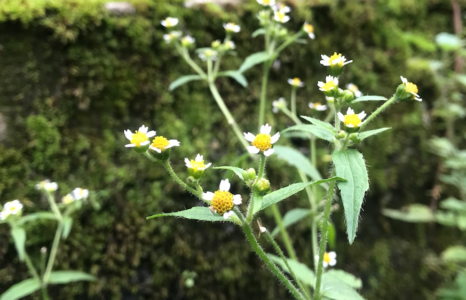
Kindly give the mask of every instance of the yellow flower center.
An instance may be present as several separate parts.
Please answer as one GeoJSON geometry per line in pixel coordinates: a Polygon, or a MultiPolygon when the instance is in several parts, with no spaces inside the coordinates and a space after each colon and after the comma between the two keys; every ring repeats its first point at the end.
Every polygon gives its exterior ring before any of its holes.
{"type": "Polygon", "coordinates": [[[253,146],[264,152],[272,147],[271,138],[271,136],[267,134],[258,134],[252,143],[253,146]]]}
{"type": "Polygon", "coordinates": [[[299,85],[301,82],[302,81],[298,78],[293,78],[292,83],[292,85],[296,86],[300,86],[299,85]]]}
{"type": "Polygon", "coordinates": [[[327,263],[328,264],[329,264],[331,259],[330,258],[329,253],[326,252],[324,255],[324,257],[323,261],[327,263]]]}
{"type": "Polygon", "coordinates": [[[316,109],[321,106],[321,103],[317,102],[314,103],[314,108],[316,109]]]}
{"type": "Polygon", "coordinates": [[[220,190],[215,192],[214,196],[211,202],[212,207],[216,210],[219,215],[223,215],[226,212],[232,210],[234,206],[233,200],[233,196],[230,192],[224,191],[220,191],[220,190]]]}
{"type": "Polygon", "coordinates": [[[330,57],[329,62],[331,66],[338,64],[341,68],[343,66],[343,62],[341,58],[342,54],[337,54],[335,51],[334,54],[330,57]]]}
{"type": "Polygon", "coordinates": [[[165,137],[161,136],[156,136],[152,142],[151,146],[159,149],[162,151],[166,150],[165,149],[169,144],[169,142],[165,137]]]}
{"type": "Polygon", "coordinates": [[[270,0],[263,0],[263,4],[266,5],[270,5],[270,0]]]}
{"type": "Polygon", "coordinates": [[[417,85],[414,84],[410,82],[409,82],[405,84],[406,86],[406,88],[405,88],[407,92],[412,93],[418,94],[416,93],[418,93],[418,89],[417,85]]]}
{"type": "Polygon", "coordinates": [[[281,23],[286,15],[285,14],[281,12],[277,12],[276,14],[278,18],[278,19],[281,23]]]}
{"type": "Polygon", "coordinates": [[[10,209],[10,211],[14,211],[18,209],[14,206],[11,206],[10,209]]]}
{"type": "Polygon", "coordinates": [[[146,136],[147,135],[138,131],[136,131],[133,135],[130,141],[130,143],[135,145],[138,147],[140,147],[140,144],[144,142],[149,140],[150,139],[146,136]]]}
{"type": "Polygon", "coordinates": [[[205,169],[205,167],[204,160],[200,161],[200,162],[193,160],[190,161],[193,171],[198,171],[200,169],[205,169]]]}
{"type": "Polygon", "coordinates": [[[62,200],[65,205],[66,203],[66,205],[71,203],[72,201],[73,203],[74,198],[70,195],[66,195],[62,200]]]}
{"type": "Polygon", "coordinates": [[[166,22],[167,27],[171,27],[175,25],[173,24],[171,19],[167,19],[165,20],[166,22]]]}
{"type": "Polygon", "coordinates": [[[337,87],[337,85],[332,81],[328,81],[330,82],[326,82],[324,86],[321,88],[324,89],[326,91],[330,91],[332,89],[337,87]]]}
{"type": "Polygon", "coordinates": [[[305,24],[307,25],[304,25],[304,30],[308,33],[313,33],[314,29],[315,28],[311,25],[309,24],[305,24]]]}
{"type": "Polygon", "coordinates": [[[352,84],[349,88],[350,91],[354,93],[358,91],[359,90],[358,87],[359,86],[357,86],[353,84],[353,86],[352,84]]]}
{"type": "Polygon", "coordinates": [[[345,116],[344,123],[346,126],[351,125],[355,126],[353,127],[358,127],[361,123],[362,122],[358,115],[356,114],[350,114],[345,116]]]}

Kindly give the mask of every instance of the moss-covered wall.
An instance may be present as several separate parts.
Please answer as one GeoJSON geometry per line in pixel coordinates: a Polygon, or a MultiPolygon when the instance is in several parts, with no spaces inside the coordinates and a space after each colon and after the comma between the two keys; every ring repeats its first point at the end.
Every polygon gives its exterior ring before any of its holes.
{"type": "MultiPolygon", "coordinates": [[[[234,37],[239,55],[225,60],[225,69],[236,69],[244,57],[263,48],[261,36],[251,41],[250,35],[258,26],[255,16],[260,7],[254,0],[237,7],[220,8],[212,4],[192,9],[184,8],[181,1],[157,0],[133,0],[137,13],[133,15],[111,15],[102,8],[105,1],[73,0],[12,0],[0,4],[0,111],[7,124],[6,138],[0,144],[0,198],[2,202],[13,199],[24,200],[26,213],[46,209],[46,203],[34,189],[35,182],[47,178],[58,181],[62,194],[79,185],[98,192],[103,209],[95,211],[89,206],[80,212],[70,237],[60,248],[56,269],[77,269],[90,272],[100,279],[96,282],[51,287],[52,299],[284,299],[289,296],[265,269],[252,252],[238,229],[229,224],[207,224],[185,220],[161,219],[146,221],[145,217],[154,213],[180,210],[199,203],[171,182],[160,167],[151,165],[142,157],[125,148],[124,129],[133,129],[145,124],[167,137],[180,140],[182,146],[171,152],[174,169],[184,172],[183,158],[201,153],[217,165],[228,164],[243,152],[204,84],[189,83],[170,94],[167,85],[180,76],[192,72],[163,40],[164,29],[159,21],[169,15],[181,18],[181,28],[195,37],[198,46],[208,46],[212,40],[224,37],[223,22],[233,21],[242,25],[242,31],[234,37]],[[183,270],[196,271],[199,275],[193,288],[185,289],[180,281],[183,270]]],[[[417,227],[386,220],[380,213],[380,207],[427,201],[426,192],[432,185],[437,160],[426,151],[425,143],[431,132],[426,131],[422,117],[431,106],[437,92],[428,71],[422,68],[410,69],[407,62],[411,57],[434,55],[410,43],[405,33],[411,32],[432,40],[436,33],[452,29],[450,0],[394,0],[360,1],[351,0],[309,4],[294,12],[287,28],[297,30],[307,17],[315,25],[317,38],[306,45],[293,45],[280,55],[281,67],[272,71],[269,100],[288,95],[287,78],[297,76],[305,79],[306,87],[297,94],[302,114],[310,114],[307,102],[324,100],[316,85],[325,75],[325,69],[319,65],[320,55],[339,51],[354,61],[342,78],[344,83],[354,82],[367,94],[391,95],[403,75],[418,83],[423,103],[409,103],[395,106],[374,122],[373,127],[391,126],[393,130],[360,145],[368,163],[372,186],[365,202],[358,238],[352,247],[347,244],[341,211],[332,217],[338,225],[337,249],[341,266],[364,280],[363,294],[369,299],[428,299],[441,279],[426,270],[420,254],[428,250],[419,244],[417,227]]],[[[230,79],[219,79],[217,87],[244,130],[255,130],[261,68],[257,67],[247,73],[249,87],[245,89],[230,79]]],[[[18,260],[6,226],[1,226],[0,232],[0,292],[27,276],[27,270],[18,260]]],[[[38,261],[40,247],[50,245],[55,224],[42,223],[28,229],[28,250],[34,261],[38,261]]],[[[311,262],[308,226],[301,224],[290,229],[300,256],[311,262]]],[[[282,172],[284,164],[272,159],[269,174],[276,187],[295,181],[294,171],[282,172]]],[[[428,228],[427,244],[437,251],[442,249],[436,239],[449,240],[449,233],[428,228]]],[[[224,172],[210,170],[204,181],[206,188],[213,189],[224,172]]],[[[287,120],[270,112],[267,121],[281,129],[285,127],[287,120]]],[[[306,200],[297,197],[281,206],[283,210],[306,205],[306,200]]],[[[355,109],[374,110],[375,104],[361,104],[355,109]]],[[[266,215],[261,218],[267,226],[273,227],[273,220],[266,215]]],[[[319,157],[326,153],[326,143],[320,143],[319,157]]],[[[304,150],[306,145],[297,140],[291,142],[304,150]]],[[[320,161],[322,172],[328,167],[326,162],[320,161]]],[[[234,189],[243,189],[236,181],[234,189]]]]}

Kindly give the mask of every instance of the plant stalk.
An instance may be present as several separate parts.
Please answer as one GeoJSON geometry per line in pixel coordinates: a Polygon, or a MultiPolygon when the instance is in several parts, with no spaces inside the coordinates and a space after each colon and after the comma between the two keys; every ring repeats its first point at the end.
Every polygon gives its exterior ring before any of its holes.
{"type": "Polygon", "coordinates": [[[264,69],[262,81],[261,94],[259,110],[259,118],[258,131],[260,131],[260,128],[263,124],[264,126],[265,118],[266,96],[266,92],[271,64],[271,62],[270,61],[266,61],[265,63],[264,61],[264,69]]]}
{"type": "Polygon", "coordinates": [[[293,247],[288,233],[285,228],[283,224],[282,217],[278,208],[276,204],[272,204],[274,205],[271,205],[272,211],[276,222],[280,230],[283,240],[284,243],[288,253],[291,258],[297,261],[297,257],[295,251],[293,247]]]}
{"type": "Polygon", "coordinates": [[[297,115],[296,106],[296,98],[297,88],[293,86],[292,88],[291,95],[291,113],[295,116],[297,115]]]}
{"type": "Polygon", "coordinates": [[[361,131],[370,121],[371,121],[384,110],[397,101],[397,97],[394,95],[393,97],[388,100],[374,112],[359,126],[361,131]]]}
{"type": "Polygon", "coordinates": [[[45,272],[44,271],[43,281],[42,279],[43,284],[47,285],[48,280],[52,271],[53,265],[55,261],[58,248],[61,236],[62,236],[63,228],[63,224],[62,220],[58,220],[58,224],[55,235],[54,239],[50,253],[50,255],[45,272]]]}

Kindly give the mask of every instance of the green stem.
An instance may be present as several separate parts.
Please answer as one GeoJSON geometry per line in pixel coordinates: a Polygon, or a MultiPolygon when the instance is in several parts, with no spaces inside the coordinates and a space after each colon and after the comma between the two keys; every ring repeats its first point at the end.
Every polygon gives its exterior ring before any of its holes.
{"type": "Polygon", "coordinates": [[[297,114],[293,114],[287,107],[283,107],[282,106],[281,111],[284,113],[298,125],[299,125],[303,124],[296,115],[297,114]]]}
{"type": "Polygon", "coordinates": [[[31,261],[30,258],[26,252],[24,254],[25,262],[31,275],[36,279],[40,281],[40,276],[39,276],[37,271],[31,261]]]}
{"type": "MultiPolygon", "coordinates": [[[[194,189],[187,184],[179,178],[172,168],[168,160],[167,161],[161,162],[160,162],[165,168],[172,178],[181,186],[186,190],[190,192],[196,196],[200,198],[202,198],[201,195],[202,193],[201,192],[194,189]]],[[[152,158],[146,151],[146,156],[151,158],[152,161],[152,158]]]]}
{"type": "Polygon", "coordinates": [[[261,94],[259,110],[259,118],[258,131],[260,131],[260,128],[263,124],[264,126],[265,118],[266,96],[266,92],[268,81],[269,74],[271,63],[272,62],[267,61],[265,62],[264,63],[264,69],[262,81],[261,94]]]}
{"type": "Polygon", "coordinates": [[[335,121],[335,127],[338,133],[340,130],[340,119],[338,118],[338,114],[340,111],[340,106],[338,104],[338,100],[336,99],[334,99],[335,102],[334,107],[335,113],[334,117],[335,121]]]}
{"type": "Polygon", "coordinates": [[[276,49],[274,53],[277,55],[284,49],[289,45],[297,40],[304,32],[301,29],[300,31],[296,33],[296,34],[292,36],[284,42],[276,49]]]}
{"type": "MultiPolygon", "coordinates": [[[[323,219],[320,245],[319,252],[319,256],[315,287],[314,300],[320,300],[321,295],[320,295],[322,275],[323,271],[323,261],[326,248],[327,239],[328,231],[328,222],[330,215],[331,208],[335,186],[336,181],[331,181],[329,184],[323,219]]],[[[330,177],[335,177],[336,172],[334,168],[330,177]]]]}
{"type": "Polygon", "coordinates": [[[295,116],[297,115],[296,110],[296,95],[297,89],[296,87],[292,87],[291,96],[291,113],[295,116]]]}
{"type": "Polygon", "coordinates": [[[201,76],[205,78],[207,78],[207,76],[205,72],[192,60],[186,48],[182,48],[178,45],[177,44],[177,49],[180,54],[191,67],[201,76]]]}
{"type": "Polygon", "coordinates": [[[324,122],[329,123],[332,118],[333,118],[335,114],[335,110],[333,106],[329,105],[328,106],[330,110],[330,112],[324,120],[324,122]]]}
{"type": "Polygon", "coordinates": [[[265,174],[265,167],[267,158],[262,152],[260,155],[260,160],[259,173],[256,181],[260,180],[265,174]]]}
{"type": "Polygon", "coordinates": [[[360,130],[361,130],[371,121],[384,110],[397,101],[397,97],[395,95],[387,101],[374,112],[360,125],[360,130]]]}
{"type": "Polygon", "coordinates": [[[44,273],[43,280],[43,284],[47,284],[50,275],[52,271],[53,265],[55,261],[56,256],[59,244],[63,229],[63,224],[62,220],[59,220],[54,239],[50,253],[50,255],[46,269],[44,273]]]}
{"type": "Polygon", "coordinates": [[[48,300],[50,299],[48,293],[47,288],[48,287],[44,285],[41,287],[42,295],[43,300],[48,300]]]}
{"type": "Polygon", "coordinates": [[[288,253],[291,258],[297,261],[298,260],[289,236],[283,224],[282,217],[278,208],[274,203],[271,207],[276,222],[279,228],[288,253]]]}
{"type": "Polygon", "coordinates": [[[47,199],[52,210],[56,217],[58,221],[61,221],[62,219],[62,215],[55,201],[55,199],[53,195],[51,193],[47,192],[47,199]]]}
{"type": "Polygon", "coordinates": [[[305,299],[300,292],[293,284],[283,273],[270,259],[259,244],[255,237],[249,224],[245,221],[244,217],[237,207],[235,207],[234,211],[239,218],[242,222],[242,228],[247,238],[253,249],[256,253],[268,267],[287,288],[293,295],[297,299],[301,300],[305,299]]]}

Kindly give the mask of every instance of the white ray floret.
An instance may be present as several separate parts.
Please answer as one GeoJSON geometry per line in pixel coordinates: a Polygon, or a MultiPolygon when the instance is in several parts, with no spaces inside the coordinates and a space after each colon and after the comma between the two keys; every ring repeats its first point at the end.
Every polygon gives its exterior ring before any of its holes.
{"type": "Polygon", "coordinates": [[[145,146],[150,144],[149,138],[150,138],[156,135],[156,132],[152,130],[153,131],[148,131],[148,127],[147,127],[143,125],[139,128],[139,130],[134,133],[133,133],[129,130],[125,130],[124,133],[127,139],[130,140],[130,144],[125,145],[125,147],[136,147],[145,146]]]}
{"type": "Polygon", "coordinates": [[[168,28],[173,27],[177,25],[179,21],[177,18],[167,17],[166,19],[161,21],[161,23],[163,26],[168,28]]]}
{"type": "Polygon", "coordinates": [[[241,31],[239,30],[241,30],[239,25],[235,24],[236,23],[228,22],[230,23],[223,24],[223,28],[224,27],[226,31],[230,32],[234,32],[236,33],[241,31]]]}

